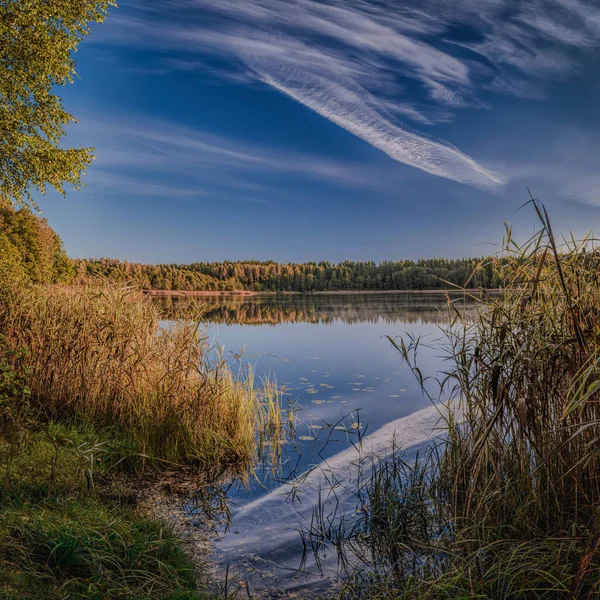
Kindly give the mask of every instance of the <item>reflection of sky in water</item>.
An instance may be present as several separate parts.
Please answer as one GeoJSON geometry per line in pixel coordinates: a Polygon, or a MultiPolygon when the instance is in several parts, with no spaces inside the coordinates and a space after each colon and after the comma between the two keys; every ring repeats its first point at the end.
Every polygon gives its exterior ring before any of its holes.
{"type": "MultiPolygon", "coordinates": [[[[436,376],[443,368],[440,327],[447,321],[443,295],[382,294],[374,295],[283,296],[204,299],[209,336],[229,353],[244,349],[243,362],[254,365],[257,376],[269,374],[286,390],[286,394],[298,407],[297,448],[292,443],[286,446],[286,463],[275,480],[266,473],[258,473],[262,481],[253,483],[249,490],[232,490],[234,503],[231,531],[219,544],[224,560],[239,570],[276,573],[276,589],[305,587],[307,583],[290,577],[290,571],[299,565],[302,548],[296,528],[311,515],[325,470],[336,464],[337,476],[350,477],[356,455],[351,443],[357,441],[357,424],[368,445],[383,453],[393,438],[399,446],[412,446],[411,452],[428,438],[438,418],[437,412],[423,394],[417,381],[387,338],[408,334],[422,339],[418,354],[419,367],[425,376],[436,376]],[[290,476],[305,473],[315,467],[299,488],[302,501],[291,505],[288,496],[290,483],[280,484],[290,476]]],[[[260,575],[254,582],[255,587],[266,589],[265,575],[260,575]]],[[[310,587],[321,585],[313,577],[310,587]]]]}
{"type": "MultiPolygon", "coordinates": [[[[375,323],[359,323],[348,325],[341,321],[325,326],[314,325],[309,323],[282,324],[274,327],[245,327],[241,325],[211,325],[208,334],[228,350],[237,351],[241,345],[245,346],[244,360],[254,364],[258,375],[270,373],[286,391],[286,396],[297,403],[299,409],[297,435],[302,453],[298,467],[301,472],[316,461],[336,453],[352,439],[356,439],[356,427],[361,426],[361,433],[372,432],[388,422],[428,406],[429,402],[423,395],[416,380],[407,367],[401,363],[400,356],[385,336],[397,336],[403,334],[403,327],[412,334],[422,336],[423,344],[419,352],[420,367],[425,373],[435,374],[440,365],[440,349],[426,347],[441,336],[438,326],[431,324],[375,323]]],[[[296,466],[298,456],[293,452],[289,461],[296,466]]],[[[260,494],[260,488],[253,491],[260,494]]]]}
{"type": "MultiPolygon", "coordinates": [[[[271,375],[286,392],[285,396],[298,407],[297,447],[290,444],[286,446],[287,462],[277,479],[289,477],[291,471],[298,473],[338,452],[357,440],[357,434],[371,433],[389,422],[412,413],[429,405],[416,380],[386,336],[395,337],[407,334],[422,338],[418,356],[420,369],[425,375],[434,376],[443,368],[440,329],[448,320],[447,300],[443,293],[395,293],[229,296],[204,297],[200,299],[209,336],[228,353],[237,353],[243,348],[243,363],[254,365],[257,377],[271,375]]],[[[264,473],[261,483],[255,483],[250,491],[238,490],[235,495],[240,503],[263,494],[276,484],[264,473]]],[[[473,308],[473,302],[465,304],[464,296],[457,294],[452,298],[460,310],[473,308]]]]}

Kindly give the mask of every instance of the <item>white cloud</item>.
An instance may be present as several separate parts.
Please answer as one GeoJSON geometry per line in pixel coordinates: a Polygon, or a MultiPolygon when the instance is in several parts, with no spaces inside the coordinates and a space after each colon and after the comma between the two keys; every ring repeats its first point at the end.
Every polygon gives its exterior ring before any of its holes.
{"type": "Polygon", "coordinates": [[[256,196],[261,193],[284,197],[287,192],[269,181],[273,174],[319,181],[352,189],[358,187],[375,192],[388,191],[397,179],[394,174],[377,167],[291,151],[281,148],[267,148],[254,144],[244,143],[197,129],[168,122],[133,116],[128,117],[113,115],[110,123],[83,113],[78,124],[69,133],[69,138],[74,145],[80,140],[95,140],[97,159],[90,168],[86,182],[89,191],[96,191],[179,198],[208,196],[229,193],[252,202],[266,202],[256,196]],[[175,181],[171,185],[164,181],[175,181]]]}
{"type": "Polygon", "coordinates": [[[336,84],[328,81],[314,82],[305,75],[296,80],[286,71],[276,74],[257,71],[266,83],[286,94],[385,153],[393,159],[432,174],[459,182],[486,188],[491,188],[503,183],[499,176],[486,169],[458,150],[447,145],[418,136],[390,123],[360,97],[359,92],[354,92],[346,88],[336,89],[336,84]]]}
{"type": "Polygon", "coordinates": [[[192,67],[205,55],[236,62],[240,67],[234,78],[256,78],[289,96],[377,148],[395,160],[437,176],[485,188],[500,186],[504,179],[453,146],[418,134],[399,122],[400,117],[423,125],[448,120],[457,108],[483,105],[478,96],[481,88],[534,98],[543,97],[543,80],[564,77],[573,70],[577,54],[597,47],[600,40],[600,6],[577,0],[532,0],[523,3],[510,0],[409,0],[403,3],[379,0],[173,0],[169,3],[147,0],[134,4],[129,16],[120,20],[109,42],[140,45],[164,52],[171,66],[192,67]],[[451,34],[457,27],[471,34],[468,42],[451,34]]]}

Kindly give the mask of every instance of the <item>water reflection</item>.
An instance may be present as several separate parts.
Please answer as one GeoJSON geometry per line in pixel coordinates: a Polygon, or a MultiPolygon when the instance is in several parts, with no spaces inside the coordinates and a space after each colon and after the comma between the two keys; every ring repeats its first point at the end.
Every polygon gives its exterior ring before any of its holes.
{"type": "MultiPolygon", "coordinates": [[[[442,293],[397,292],[381,293],[341,294],[281,294],[241,296],[201,296],[197,297],[175,296],[161,297],[157,299],[167,316],[175,317],[193,305],[206,323],[239,324],[250,326],[276,325],[284,323],[308,323],[324,325],[339,322],[347,324],[364,323],[442,323],[448,320],[448,298],[442,293]]],[[[462,293],[451,293],[449,298],[460,311],[473,311],[476,302],[462,293]]]]}
{"type": "MultiPolygon", "coordinates": [[[[444,293],[402,293],[289,295],[261,295],[240,297],[160,298],[167,315],[175,315],[192,307],[201,314],[209,335],[235,357],[243,347],[243,364],[252,363],[257,374],[268,373],[275,377],[290,403],[297,407],[298,420],[295,441],[284,447],[284,461],[276,475],[259,470],[249,489],[232,487],[229,492],[232,508],[231,530],[217,544],[220,563],[250,580],[254,596],[281,597],[284,591],[303,595],[302,588],[323,591],[331,584],[331,577],[303,576],[294,571],[302,565],[303,547],[298,531],[311,517],[323,486],[333,474],[340,482],[351,476],[357,459],[355,444],[362,435],[372,450],[382,453],[393,438],[399,446],[414,451],[434,429],[438,414],[388,339],[407,334],[420,338],[419,365],[425,375],[434,376],[445,368],[442,331],[451,313],[444,293]]],[[[469,316],[476,314],[477,302],[460,294],[452,294],[450,298],[458,310],[469,316]]],[[[352,498],[344,499],[345,485],[335,487],[335,494],[353,510],[352,498]]]]}

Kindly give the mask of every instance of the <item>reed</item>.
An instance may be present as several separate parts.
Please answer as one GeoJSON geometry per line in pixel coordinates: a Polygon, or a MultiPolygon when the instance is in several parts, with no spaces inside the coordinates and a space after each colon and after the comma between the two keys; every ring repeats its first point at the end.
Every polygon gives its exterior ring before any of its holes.
{"type": "Polygon", "coordinates": [[[213,349],[197,320],[186,316],[167,323],[161,320],[161,310],[148,298],[129,288],[104,283],[71,288],[40,286],[20,287],[5,295],[0,308],[0,329],[4,334],[1,340],[5,357],[17,356],[19,348],[27,349],[27,381],[31,406],[51,419],[73,418],[90,421],[97,426],[117,426],[136,442],[141,460],[160,460],[167,463],[201,465],[206,468],[238,467],[247,469],[256,456],[261,437],[278,428],[282,421],[280,396],[275,386],[265,386],[266,393],[255,387],[251,369],[236,374],[219,353],[213,349]]]}
{"type": "MultiPolygon", "coordinates": [[[[335,545],[347,570],[343,595],[349,598],[566,598],[600,598],[600,257],[593,240],[556,239],[544,206],[532,199],[531,203],[541,223],[539,231],[521,247],[516,244],[508,228],[503,255],[492,260],[502,279],[504,294],[488,298],[474,322],[450,304],[451,324],[445,329],[448,369],[438,380],[447,405],[440,422],[444,442],[430,449],[413,464],[404,463],[403,453],[395,452],[379,461],[372,472],[357,484],[358,510],[341,535],[319,526],[312,533],[335,545]]],[[[420,381],[426,382],[414,359],[419,340],[395,340],[395,345],[420,381]]]]}

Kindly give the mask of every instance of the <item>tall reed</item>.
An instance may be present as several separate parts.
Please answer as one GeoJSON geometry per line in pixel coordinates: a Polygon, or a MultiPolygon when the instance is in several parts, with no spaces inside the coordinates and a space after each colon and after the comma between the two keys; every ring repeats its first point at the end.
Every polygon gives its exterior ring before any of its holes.
{"type": "MultiPolygon", "coordinates": [[[[349,570],[343,594],[352,598],[600,598],[600,255],[591,239],[557,241],[543,205],[531,200],[541,224],[538,233],[522,246],[517,245],[508,229],[504,255],[492,260],[503,281],[503,295],[489,298],[473,323],[451,305],[452,324],[446,329],[448,369],[439,380],[449,405],[442,418],[443,444],[409,466],[398,452],[384,459],[358,487],[360,508],[342,536],[333,541],[349,570]]],[[[396,346],[421,381],[424,377],[413,359],[419,340],[396,341],[396,346]]]]}
{"type": "Polygon", "coordinates": [[[256,454],[261,433],[276,429],[281,421],[280,399],[276,389],[270,386],[265,394],[255,387],[251,370],[237,376],[213,348],[195,320],[184,317],[168,323],[161,320],[161,310],[150,299],[131,289],[105,284],[69,288],[36,286],[16,289],[6,296],[0,307],[1,342],[6,355],[18,348],[27,348],[28,383],[32,406],[55,418],[75,417],[90,420],[96,424],[121,427],[137,443],[140,455],[178,464],[201,464],[207,467],[250,464],[256,454]]]}

